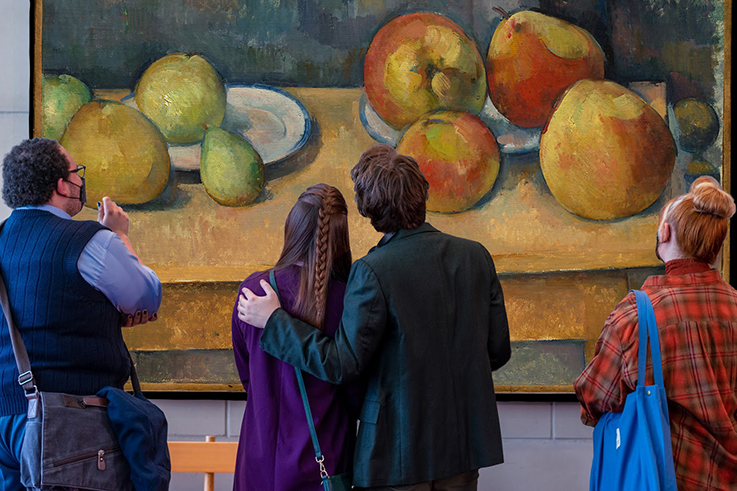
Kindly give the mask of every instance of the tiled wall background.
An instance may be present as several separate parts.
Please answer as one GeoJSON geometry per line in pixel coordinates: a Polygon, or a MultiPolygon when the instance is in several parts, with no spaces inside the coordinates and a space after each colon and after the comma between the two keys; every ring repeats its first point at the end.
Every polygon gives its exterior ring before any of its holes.
{"type": "MultiPolygon", "coordinates": [[[[574,491],[587,489],[589,468],[592,455],[591,429],[580,424],[577,403],[501,402],[500,407],[506,464],[481,470],[479,491],[514,491],[519,490],[574,491]]],[[[29,3],[22,0],[0,0],[0,64],[5,67],[0,75],[0,155],[4,156],[14,144],[28,137],[30,68],[29,45],[29,3]]],[[[200,440],[206,435],[216,435],[219,440],[237,440],[245,405],[244,401],[199,400],[155,400],[169,418],[169,439],[200,440]]],[[[202,488],[202,475],[179,474],[173,477],[171,489],[175,491],[197,490],[202,488]]],[[[217,491],[232,489],[232,476],[218,475],[215,480],[217,491]]],[[[0,220],[5,218],[11,211],[0,202],[0,220]]]]}

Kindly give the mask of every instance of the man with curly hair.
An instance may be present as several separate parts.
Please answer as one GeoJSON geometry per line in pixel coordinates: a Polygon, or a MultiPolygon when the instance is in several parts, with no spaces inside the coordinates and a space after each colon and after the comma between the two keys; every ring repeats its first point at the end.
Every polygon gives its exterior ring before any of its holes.
{"type": "Polygon", "coordinates": [[[492,374],[511,358],[510,336],[501,285],[489,252],[482,244],[442,233],[425,221],[429,185],[415,160],[386,145],[378,145],[365,151],[351,172],[359,213],[384,235],[376,247],[353,264],[347,284],[342,319],[334,340],[286,313],[267,283],[261,284],[267,296],[259,297],[245,287],[238,306],[240,320],[264,329],[260,343],[264,351],[328,382],[343,383],[364,376],[368,387],[361,411],[354,461],[354,486],[375,491],[476,491],[479,469],[503,462],[501,437],[492,374]]]}
{"type": "MultiPolygon", "coordinates": [[[[122,388],[129,376],[130,361],[123,341],[121,327],[139,324],[156,319],[162,296],[161,282],[153,271],[141,263],[128,238],[129,219],[122,209],[106,196],[98,206],[98,221],[75,221],[70,218],[80,212],[86,200],[84,166],[78,166],[64,148],[54,140],[35,138],[16,145],[6,156],[3,163],[3,199],[13,211],[8,219],[0,224],[0,274],[8,292],[11,314],[27,348],[37,386],[42,390],[84,395],[94,394],[107,385],[122,388]]],[[[0,470],[0,490],[21,490],[19,456],[25,429],[27,401],[20,385],[5,315],[0,311],[0,470]]]]}

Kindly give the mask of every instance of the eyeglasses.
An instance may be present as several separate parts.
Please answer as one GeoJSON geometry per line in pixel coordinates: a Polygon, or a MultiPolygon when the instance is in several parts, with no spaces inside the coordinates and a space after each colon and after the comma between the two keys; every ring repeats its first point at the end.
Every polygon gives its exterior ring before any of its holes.
{"type": "Polygon", "coordinates": [[[76,173],[78,174],[80,178],[84,178],[86,166],[82,165],[78,165],[78,167],[76,169],[68,171],[71,173],[76,173]]]}

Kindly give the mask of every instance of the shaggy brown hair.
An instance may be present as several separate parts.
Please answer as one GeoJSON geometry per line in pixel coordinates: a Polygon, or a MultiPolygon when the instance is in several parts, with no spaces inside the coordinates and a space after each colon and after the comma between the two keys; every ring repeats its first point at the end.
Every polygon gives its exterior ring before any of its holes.
{"type": "Polygon", "coordinates": [[[425,220],[429,185],[415,160],[411,157],[399,154],[389,144],[379,144],[365,151],[351,171],[351,177],[354,182],[355,199],[361,215],[370,219],[372,225],[379,232],[385,233],[394,232],[400,229],[413,229],[419,227],[425,220]]]}

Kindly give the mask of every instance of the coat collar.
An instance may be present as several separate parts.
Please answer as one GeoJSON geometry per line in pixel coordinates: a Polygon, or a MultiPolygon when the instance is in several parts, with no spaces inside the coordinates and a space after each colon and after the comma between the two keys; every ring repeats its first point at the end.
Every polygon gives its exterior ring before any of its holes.
{"type": "Polygon", "coordinates": [[[432,232],[438,232],[433,226],[426,222],[421,225],[414,229],[401,229],[395,232],[388,233],[383,236],[377,245],[370,250],[372,251],[377,248],[381,248],[391,241],[395,241],[421,233],[432,232]]]}

